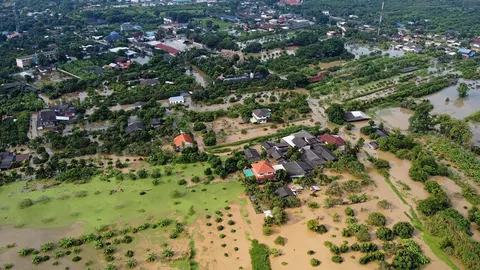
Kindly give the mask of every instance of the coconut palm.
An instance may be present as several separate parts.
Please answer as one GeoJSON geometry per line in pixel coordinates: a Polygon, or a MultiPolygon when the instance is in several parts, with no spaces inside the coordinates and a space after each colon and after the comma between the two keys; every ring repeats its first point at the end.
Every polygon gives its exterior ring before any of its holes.
{"type": "Polygon", "coordinates": [[[152,253],[148,254],[148,255],[146,259],[147,262],[153,262],[157,259],[157,255],[155,253],[152,253]]]}

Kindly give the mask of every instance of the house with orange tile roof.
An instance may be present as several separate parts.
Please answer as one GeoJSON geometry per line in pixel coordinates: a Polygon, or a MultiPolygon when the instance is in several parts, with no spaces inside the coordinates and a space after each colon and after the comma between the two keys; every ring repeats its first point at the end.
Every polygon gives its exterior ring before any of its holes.
{"type": "Polygon", "coordinates": [[[174,143],[176,147],[176,148],[180,149],[181,148],[192,147],[194,146],[194,142],[190,135],[185,133],[183,133],[174,138],[174,143]]]}
{"type": "Polygon", "coordinates": [[[257,182],[262,183],[266,181],[267,180],[273,180],[275,177],[275,170],[271,164],[268,160],[263,160],[258,162],[251,165],[252,167],[252,171],[257,181],[257,182]]]}

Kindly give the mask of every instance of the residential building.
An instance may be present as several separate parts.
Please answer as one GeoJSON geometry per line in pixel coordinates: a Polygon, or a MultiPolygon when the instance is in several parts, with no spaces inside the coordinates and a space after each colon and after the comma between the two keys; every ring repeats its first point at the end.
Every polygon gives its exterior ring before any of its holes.
{"type": "Polygon", "coordinates": [[[275,195],[281,198],[285,198],[291,196],[295,196],[295,193],[288,187],[281,187],[274,191],[274,193],[275,195]]]}
{"type": "Polygon", "coordinates": [[[375,133],[377,136],[378,137],[387,137],[389,136],[387,132],[386,131],[379,128],[375,128],[375,133]]]}
{"type": "Polygon", "coordinates": [[[55,112],[50,110],[44,110],[39,113],[37,121],[37,130],[52,129],[57,125],[57,118],[55,112]]]}
{"type": "Polygon", "coordinates": [[[344,113],[344,115],[343,119],[347,122],[354,122],[368,120],[371,118],[363,112],[361,111],[348,111],[344,113]]]}
{"type": "Polygon", "coordinates": [[[463,57],[468,58],[474,57],[476,54],[477,53],[473,50],[468,49],[464,48],[462,48],[458,50],[458,54],[459,52],[463,57]]]}
{"type": "Polygon", "coordinates": [[[294,161],[292,162],[286,162],[282,164],[285,170],[288,174],[290,178],[298,178],[303,177],[311,172],[313,169],[310,165],[305,162],[301,161],[294,161]]]}
{"type": "Polygon", "coordinates": [[[378,149],[379,147],[380,146],[376,143],[378,142],[372,141],[368,143],[369,148],[374,149],[378,149]]]}
{"type": "Polygon", "coordinates": [[[126,22],[126,23],[121,24],[120,29],[122,31],[131,31],[135,30],[134,25],[133,26],[130,22],[126,22]]]}
{"type": "Polygon", "coordinates": [[[26,83],[22,82],[15,82],[11,83],[5,83],[1,85],[1,91],[0,92],[5,92],[9,95],[11,95],[12,92],[17,90],[24,91],[38,92],[39,90],[38,88],[34,87],[31,86],[26,83]]]}
{"type": "Polygon", "coordinates": [[[155,118],[150,120],[150,124],[152,128],[156,129],[164,125],[165,123],[165,121],[161,119],[160,119],[155,118]]]}
{"type": "Polygon", "coordinates": [[[289,24],[289,29],[293,30],[303,28],[310,27],[312,24],[307,20],[292,20],[288,22],[289,24]]]}
{"type": "Polygon", "coordinates": [[[50,110],[54,112],[56,116],[62,116],[70,118],[75,116],[76,115],[76,111],[75,109],[71,103],[67,103],[65,104],[61,104],[50,107],[50,110]]]}
{"type": "Polygon", "coordinates": [[[470,46],[471,44],[471,49],[476,51],[480,51],[480,35],[479,37],[473,38],[472,38],[471,42],[470,46]]]}
{"type": "Polygon", "coordinates": [[[126,134],[131,134],[137,131],[144,131],[145,129],[145,127],[143,123],[138,122],[134,122],[126,127],[124,131],[125,131],[126,134]]]}
{"type": "Polygon", "coordinates": [[[403,50],[407,52],[420,53],[423,51],[423,47],[419,44],[416,44],[411,42],[407,42],[403,47],[403,50]]]}
{"type": "Polygon", "coordinates": [[[252,111],[252,117],[250,120],[251,123],[258,123],[262,124],[263,123],[267,123],[271,116],[271,110],[269,109],[256,109],[252,111]]]}
{"type": "Polygon", "coordinates": [[[15,156],[13,153],[9,152],[0,152],[0,171],[7,170],[11,169],[13,161],[14,161],[15,157],[15,156]]]}
{"type": "Polygon", "coordinates": [[[275,170],[272,166],[270,162],[266,160],[263,160],[258,162],[251,165],[253,174],[255,177],[258,183],[262,183],[266,181],[267,180],[274,180],[275,178],[275,170]]]}
{"type": "Polygon", "coordinates": [[[245,155],[246,159],[250,162],[256,162],[260,160],[261,158],[261,156],[260,155],[256,149],[248,148],[244,150],[245,155]]]}
{"type": "Polygon", "coordinates": [[[174,143],[176,147],[176,149],[186,148],[188,147],[192,147],[194,146],[194,142],[190,135],[185,133],[181,133],[181,134],[174,138],[174,143]]]}
{"type": "Polygon", "coordinates": [[[161,43],[160,43],[156,45],[155,44],[155,48],[159,50],[162,50],[167,52],[171,55],[173,56],[178,54],[182,52],[172,47],[165,45],[161,43]]]}
{"type": "Polygon", "coordinates": [[[327,144],[331,144],[338,145],[336,146],[340,149],[343,149],[345,145],[345,140],[341,138],[341,137],[337,135],[333,135],[326,133],[319,136],[319,141],[322,143],[327,144]]]}
{"type": "Polygon", "coordinates": [[[185,98],[182,96],[176,96],[174,97],[170,97],[169,99],[169,103],[172,104],[181,104],[185,103],[185,98]]]}
{"type": "Polygon", "coordinates": [[[21,57],[16,58],[16,65],[21,68],[25,68],[29,67],[34,64],[38,64],[38,55],[40,54],[44,55],[47,59],[55,59],[56,55],[56,51],[54,50],[52,51],[42,52],[36,53],[38,54],[29,55],[21,57]]]}
{"type": "Polygon", "coordinates": [[[288,144],[292,147],[296,147],[299,149],[301,149],[305,147],[308,147],[310,143],[308,141],[313,139],[317,139],[313,135],[303,130],[281,139],[288,144]]]}

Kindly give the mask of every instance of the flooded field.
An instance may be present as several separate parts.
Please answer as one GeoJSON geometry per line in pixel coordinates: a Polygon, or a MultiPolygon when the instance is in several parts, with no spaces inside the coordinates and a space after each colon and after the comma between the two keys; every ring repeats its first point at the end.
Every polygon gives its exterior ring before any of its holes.
{"type": "Polygon", "coordinates": [[[399,57],[405,55],[405,51],[396,49],[392,45],[388,50],[384,50],[377,47],[367,45],[355,44],[345,44],[345,49],[349,52],[355,55],[355,59],[359,59],[362,54],[366,56],[372,54],[370,53],[381,51],[383,55],[389,54],[389,56],[394,57],[399,57]]]}
{"type": "MultiPolygon", "coordinates": [[[[468,116],[477,111],[480,110],[480,80],[475,81],[462,79],[459,80],[457,85],[450,86],[441,91],[429,96],[424,97],[427,99],[435,106],[433,112],[439,114],[447,114],[458,119],[463,119],[468,116]],[[458,85],[463,82],[469,86],[470,90],[467,98],[458,98],[458,93],[457,91],[458,85]],[[449,101],[446,101],[448,97],[449,101]]],[[[474,144],[480,144],[480,124],[469,123],[474,136],[474,144]]]]}
{"type": "Polygon", "coordinates": [[[413,111],[412,111],[408,109],[397,107],[393,107],[391,108],[386,108],[376,111],[375,114],[384,124],[393,128],[398,128],[402,130],[408,130],[409,124],[409,119],[412,114],[413,116],[413,111]]]}

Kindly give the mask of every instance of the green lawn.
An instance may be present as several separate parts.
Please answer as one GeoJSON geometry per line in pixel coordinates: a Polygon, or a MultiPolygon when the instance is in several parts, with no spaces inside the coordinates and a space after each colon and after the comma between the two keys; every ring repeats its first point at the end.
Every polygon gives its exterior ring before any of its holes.
{"type": "Polygon", "coordinates": [[[23,189],[25,182],[14,183],[0,188],[0,224],[13,224],[18,226],[35,227],[55,227],[68,226],[77,221],[83,221],[86,233],[101,225],[114,223],[122,227],[123,225],[144,223],[149,218],[154,220],[166,217],[176,218],[181,217],[185,219],[189,208],[193,205],[197,214],[186,221],[190,222],[199,214],[204,214],[208,208],[210,212],[225,206],[230,202],[235,200],[244,191],[240,183],[234,180],[208,184],[199,184],[192,188],[177,185],[177,181],[181,179],[190,180],[192,176],[204,177],[203,170],[206,168],[198,164],[176,165],[174,172],[171,176],[162,175],[161,179],[162,183],[154,187],[151,178],[143,179],[118,181],[110,178],[110,182],[100,181],[98,177],[86,184],[77,185],[73,184],[63,184],[45,190],[28,192],[23,189]],[[37,203],[25,209],[21,209],[17,206],[22,199],[29,198],[34,201],[43,195],[53,198],[49,203],[37,203]],[[88,196],[79,199],[73,195],[79,191],[88,191],[88,196]],[[178,190],[183,196],[179,198],[172,198],[170,193],[174,190],[178,190]],[[70,195],[68,199],[57,199],[63,195],[70,195]],[[140,191],[145,191],[146,195],[140,195],[140,191]],[[116,190],[113,194],[109,192],[116,190]],[[205,187],[206,191],[202,191],[205,187]]]}
{"type": "Polygon", "coordinates": [[[209,18],[201,18],[199,19],[195,19],[196,21],[201,22],[201,25],[206,28],[207,27],[206,22],[208,21],[212,21],[213,23],[213,25],[219,25],[220,29],[225,29],[231,26],[234,26],[235,24],[231,22],[227,22],[219,19],[209,18]]]}

